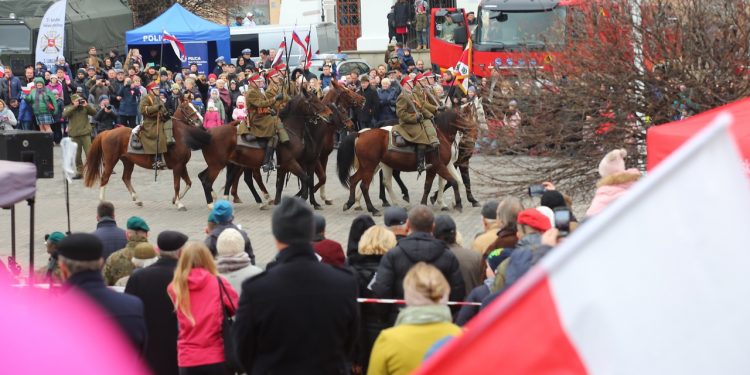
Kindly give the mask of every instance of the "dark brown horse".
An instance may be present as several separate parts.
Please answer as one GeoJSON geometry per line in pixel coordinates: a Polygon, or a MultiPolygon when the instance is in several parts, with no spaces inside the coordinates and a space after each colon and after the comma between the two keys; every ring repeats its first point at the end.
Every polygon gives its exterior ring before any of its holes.
{"type": "MultiPolygon", "coordinates": [[[[135,165],[148,169],[152,169],[153,155],[131,154],[127,152],[132,129],[125,127],[121,127],[99,133],[94,140],[89,151],[84,169],[84,185],[91,188],[98,180],[100,187],[99,199],[104,201],[106,187],[115,165],[120,159],[124,166],[122,179],[136,205],[142,206],[142,202],[138,198],[137,194],[131,183],[131,177],[135,165]]],[[[182,140],[186,134],[193,130],[200,132],[196,127],[201,126],[198,114],[194,108],[187,102],[182,102],[172,117],[173,131],[176,143],[168,148],[163,157],[168,167],[173,172],[174,196],[172,202],[180,211],[187,210],[180,200],[191,187],[191,182],[186,166],[191,157],[191,150],[182,140]],[[186,185],[184,190],[180,193],[180,179],[184,180],[186,185]]]]}
{"type": "MultiPolygon", "coordinates": [[[[320,116],[331,116],[330,110],[324,106],[315,105],[314,101],[308,100],[306,90],[291,99],[280,115],[283,119],[284,125],[290,136],[290,143],[282,144],[277,148],[277,158],[280,168],[277,174],[277,188],[275,202],[280,201],[284,178],[282,171],[289,171],[301,179],[306,193],[313,187],[308,173],[296,160],[304,153],[308,152],[316,137],[312,132],[323,130],[317,124],[320,120],[320,116]]],[[[193,137],[192,133],[185,138],[186,143],[194,150],[202,150],[208,168],[199,173],[207,203],[212,207],[215,194],[212,187],[216,178],[223,168],[231,162],[244,168],[257,169],[261,167],[265,150],[245,147],[237,147],[237,121],[229,124],[210,129],[207,133],[208,137],[193,137]]],[[[303,194],[303,198],[307,199],[307,194],[303,194]]],[[[312,155],[317,158],[318,154],[312,155]]]]}
{"type": "MultiPolygon", "coordinates": [[[[346,137],[339,147],[337,158],[338,177],[341,183],[350,189],[350,196],[343,209],[348,210],[355,202],[355,192],[357,184],[361,182],[361,188],[368,211],[377,216],[380,212],[373,206],[369,196],[369,186],[381,162],[394,170],[407,171],[415,171],[417,166],[415,154],[388,151],[390,133],[382,129],[373,129],[364,132],[350,135],[346,137]],[[354,174],[350,176],[349,172],[356,158],[359,165],[354,174]]],[[[451,158],[451,147],[458,131],[471,126],[460,119],[455,112],[442,112],[434,119],[438,124],[437,129],[440,142],[439,152],[429,154],[426,161],[432,166],[427,172],[423,196],[421,203],[426,204],[435,175],[438,175],[446,180],[449,185],[454,187],[455,207],[458,211],[462,209],[461,199],[456,179],[451,175],[446,166],[451,158]]]]}

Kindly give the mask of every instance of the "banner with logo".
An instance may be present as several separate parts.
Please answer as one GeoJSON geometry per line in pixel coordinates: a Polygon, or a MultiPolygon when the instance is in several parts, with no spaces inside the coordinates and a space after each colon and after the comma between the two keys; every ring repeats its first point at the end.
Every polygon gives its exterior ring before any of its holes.
{"type": "Polygon", "coordinates": [[[206,42],[184,42],[185,53],[187,56],[187,60],[181,63],[184,68],[189,67],[189,65],[194,63],[197,64],[199,73],[205,74],[209,74],[208,47],[206,42]]]}
{"type": "Polygon", "coordinates": [[[59,0],[51,5],[45,13],[41,22],[35,50],[35,61],[44,63],[48,69],[52,70],[58,57],[63,56],[65,33],[65,24],[67,0],[59,0]]]}

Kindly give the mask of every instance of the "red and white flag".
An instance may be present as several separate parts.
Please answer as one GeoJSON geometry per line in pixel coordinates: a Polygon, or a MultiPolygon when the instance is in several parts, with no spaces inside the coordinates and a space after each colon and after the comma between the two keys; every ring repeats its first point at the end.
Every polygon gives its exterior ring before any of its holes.
{"type": "Polygon", "coordinates": [[[176,37],[170,34],[164,29],[162,41],[168,41],[171,45],[176,56],[183,62],[187,61],[187,57],[183,43],[179,41],[176,37]]]}
{"type": "MultiPolygon", "coordinates": [[[[301,66],[304,61],[305,66],[311,59],[311,53],[308,48],[308,47],[301,39],[296,32],[296,31],[293,30],[292,34],[292,38],[295,43],[302,49],[303,61],[301,59],[300,64],[301,66]]],[[[309,40],[309,34],[306,40],[310,41],[309,40]]]]}
{"type": "Polygon", "coordinates": [[[743,236],[750,221],[750,184],[728,126],[733,121],[749,122],[723,113],[710,127],[696,136],[602,213],[585,223],[527,274],[470,322],[461,336],[451,341],[425,362],[416,374],[743,374],[750,370],[750,325],[747,320],[750,315],[750,252],[743,236]]]}
{"type": "Polygon", "coordinates": [[[272,62],[271,66],[273,67],[277,65],[281,60],[282,56],[286,53],[286,38],[284,38],[284,39],[280,44],[278,48],[277,52],[272,62]]]}

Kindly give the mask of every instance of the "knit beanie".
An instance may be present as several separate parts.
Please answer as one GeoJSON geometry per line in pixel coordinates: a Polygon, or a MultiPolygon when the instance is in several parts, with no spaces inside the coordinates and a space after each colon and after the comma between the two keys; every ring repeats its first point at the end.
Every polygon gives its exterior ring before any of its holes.
{"type": "Polygon", "coordinates": [[[288,244],[303,244],[312,242],[314,228],[314,223],[313,212],[309,205],[302,199],[295,197],[283,197],[280,204],[273,213],[272,218],[272,232],[275,238],[280,242],[288,244]]]}
{"type": "Polygon", "coordinates": [[[141,242],[136,245],[133,253],[133,257],[137,259],[149,259],[156,258],[157,255],[154,249],[153,245],[147,242],[141,242]]]}
{"type": "Polygon", "coordinates": [[[627,151],[624,149],[615,149],[617,150],[610,151],[601,161],[598,168],[598,171],[601,177],[606,177],[618,173],[625,172],[625,164],[624,159],[627,155],[627,151]]]}
{"type": "Polygon", "coordinates": [[[230,202],[226,200],[220,200],[216,202],[212,211],[213,216],[217,224],[225,224],[229,222],[233,219],[233,210],[232,206],[230,202]]]}
{"type": "Polygon", "coordinates": [[[244,253],[245,241],[243,236],[237,229],[231,228],[227,228],[221,232],[217,239],[216,247],[218,256],[229,257],[244,253]]]}

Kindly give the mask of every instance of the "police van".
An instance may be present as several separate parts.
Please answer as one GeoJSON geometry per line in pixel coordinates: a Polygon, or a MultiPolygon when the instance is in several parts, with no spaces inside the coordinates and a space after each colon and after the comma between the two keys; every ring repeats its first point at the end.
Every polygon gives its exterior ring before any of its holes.
{"type": "Polygon", "coordinates": [[[291,51],[289,55],[289,66],[297,66],[300,60],[304,60],[304,52],[292,39],[292,33],[295,32],[303,43],[309,32],[312,54],[327,53],[337,53],[339,48],[339,40],[338,29],[334,23],[328,22],[307,25],[265,25],[249,27],[243,26],[230,28],[230,45],[232,62],[241,55],[242,50],[248,48],[252,50],[253,60],[257,63],[260,50],[278,49],[286,36],[287,49],[291,45],[291,51]]]}

